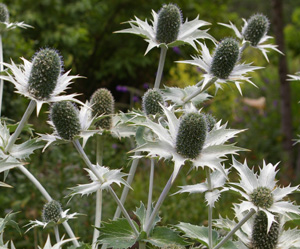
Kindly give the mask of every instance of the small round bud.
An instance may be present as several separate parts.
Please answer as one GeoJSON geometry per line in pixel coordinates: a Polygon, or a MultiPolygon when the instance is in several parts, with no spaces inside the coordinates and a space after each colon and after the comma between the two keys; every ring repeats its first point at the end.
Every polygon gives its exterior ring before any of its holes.
{"type": "Polygon", "coordinates": [[[206,138],[207,128],[205,119],[204,115],[200,114],[196,112],[197,113],[191,113],[185,114],[182,118],[180,122],[176,139],[176,149],[177,153],[181,154],[184,158],[195,159],[199,155],[203,147],[206,138]]]}
{"type": "Polygon", "coordinates": [[[273,222],[270,228],[269,232],[267,232],[268,230],[267,229],[268,219],[264,211],[259,211],[256,215],[254,221],[254,223],[252,233],[252,246],[254,246],[250,248],[261,249],[275,249],[278,241],[280,227],[279,229],[278,217],[277,220],[275,216],[276,221],[278,222],[273,222]]]}
{"type": "Polygon", "coordinates": [[[248,23],[246,27],[244,28],[243,32],[243,36],[246,41],[249,41],[252,46],[257,46],[263,36],[268,32],[269,26],[269,21],[266,16],[265,16],[261,14],[257,14],[255,15],[254,15],[247,21],[248,23]]]}
{"type": "Polygon", "coordinates": [[[28,82],[28,91],[36,98],[40,100],[48,99],[52,93],[56,86],[58,78],[61,72],[62,64],[61,58],[57,52],[53,49],[45,48],[47,49],[42,49],[34,56],[32,64],[32,68],[30,74],[28,82]]]}
{"type": "Polygon", "coordinates": [[[2,3],[0,3],[0,22],[4,22],[8,23],[9,21],[9,12],[6,5],[2,3]]]}
{"type": "Polygon", "coordinates": [[[207,126],[207,131],[210,132],[213,128],[216,123],[216,119],[210,114],[205,114],[205,118],[207,126]]]}
{"type": "Polygon", "coordinates": [[[211,73],[215,76],[221,79],[227,79],[231,73],[239,57],[239,47],[238,43],[235,39],[231,38],[224,38],[218,45],[215,51],[212,61],[210,69],[211,73]]]}
{"type": "Polygon", "coordinates": [[[163,110],[161,106],[159,105],[164,103],[163,97],[159,90],[155,89],[150,89],[144,94],[142,104],[143,110],[147,116],[151,114],[154,115],[158,113],[161,114],[163,114],[163,110]]]}
{"type": "MultiPolygon", "coordinates": [[[[100,88],[94,92],[91,98],[92,110],[93,108],[92,115],[95,116],[106,115],[113,114],[114,112],[114,99],[110,91],[104,88],[100,88]]],[[[110,116],[102,119],[95,123],[95,127],[110,130],[112,127],[112,117],[110,116]]]]}
{"type": "Polygon", "coordinates": [[[156,39],[159,43],[163,43],[167,44],[177,40],[178,35],[181,24],[182,23],[181,12],[178,6],[174,4],[167,4],[163,5],[158,14],[158,20],[156,30],[156,39]]]}
{"type": "Polygon", "coordinates": [[[265,187],[257,187],[250,195],[250,197],[252,202],[255,206],[260,207],[266,209],[271,207],[274,201],[273,194],[271,190],[269,188],[265,187]]]}
{"type": "Polygon", "coordinates": [[[44,222],[58,222],[58,221],[61,217],[62,208],[60,203],[54,200],[52,200],[44,205],[42,213],[42,217],[44,222]]]}
{"type": "Polygon", "coordinates": [[[77,135],[79,135],[81,126],[80,125],[79,117],[78,115],[78,111],[74,105],[71,102],[67,101],[63,101],[61,102],[56,102],[52,107],[50,112],[50,116],[53,123],[54,124],[59,136],[64,139],[67,140],[71,140],[77,135]]]}

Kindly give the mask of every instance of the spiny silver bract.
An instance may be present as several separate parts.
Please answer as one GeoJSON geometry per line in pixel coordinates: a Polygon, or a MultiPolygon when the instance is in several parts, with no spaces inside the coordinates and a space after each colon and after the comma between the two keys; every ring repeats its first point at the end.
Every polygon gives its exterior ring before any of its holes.
{"type": "Polygon", "coordinates": [[[274,202],[274,198],[272,192],[269,188],[265,187],[257,187],[250,195],[250,197],[252,202],[255,206],[267,209],[271,207],[274,202]]]}
{"type": "Polygon", "coordinates": [[[43,100],[48,99],[54,90],[56,86],[58,78],[60,75],[62,67],[62,62],[60,57],[56,50],[47,48],[41,50],[33,57],[32,67],[29,78],[28,83],[28,90],[33,96],[39,100],[43,100]]]}
{"type": "Polygon", "coordinates": [[[6,5],[2,3],[0,3],[0,22],[7,22],[8,24],[9,20],[9,13],[8,9],[6,5]]]}
{"type": "Polygon", "coordinates": [[[213,75],[221,79],[227,79],[231,73],[239,57],[239,45],[237,41],[235,39],[231,38],[224,38],[218,45],[213,56],[211,65],[210,70],[213,75]]]}
{"type": "Polygon", "coordinates": [[[250,248],[259,249],[275,249],[278,242],[279,232],[279,221],[275,222],[273,222],[270,228],[269,232],[267,232],[268,219],[266,214],[262,211],[259,211],[256,215],[254,221],[254,223],[252,233],[252,247],[250,248]]]}
{"type": "Polygon", "coordinates": [[[269,26],[269,21],[266,16],[265,16],[261,14],[258,14],[254,15],[247,21],[248,23],[244,30],[243,35],[244,39],[247,41],[249,41],[252,46],[257,46],[263,36],[268,32],[269,26]]]}
{"type": "MultiPolygon", "coordinates": [[[[92,111],[92,115],[95,116],[106,115],[113,114],[114,112],[114,99],[110,91],[104,88],[100,88],[94,92],[91,98],[92,111]]],[[[96,122],[95,125],[98,128],[109,130],[112,128],[112,117],[110,116],[102,119],[96,122]]]]}
{"type": "Polygon", "coordinates": [[[163,114],[163,110],[161,106],[159,105],[164,103],[163,97],[159,90],[155,89],[150,89],[144,94],[142,102],[143,111],[144,111],[146,115],[155,115],[159,113],[159,114],[163,114]]]}
{"type": "Polygon", "coordinates": [[[205,116],[201,114],[196,112],[191,112],[193,113],[188,113],[183,116],[180,122],[178,131],[176,139],[176,151],[185,158],[194,159],[201,153],[206,138],[207,128],[205,118],[205,116]]]}
{"type": "Polygon", "coordinates": [[[52,200],[44,205],[43,209],[42,214],[43,221],[48,223],[49,222],[54,222],[56,223],[61,218],[61,214],[62,210],[61,205],[58,201],[52,200]]]}
{"type": "Polygon", "coordinates": [[[165,4],[160,10],[158,14],[158,20],[156,30],[156,39],[159,43],[163,43],[168,44],[176,40],[178,36],[180,27],[182,22],[181,12],[178,6],[174,4],[165,4]]]}
{"type": "Polygon", "coordinates": [[[74,105],[69,101],[63,101],[61,102],[56,102],[52,107],[50,113],[50,117],[57,131],[58,135],[62,138],[66,140],[73,140],[76,135],[79,135],[81,126],[80,127],[80,123],[78,115],[78,111],[74,105]]]}

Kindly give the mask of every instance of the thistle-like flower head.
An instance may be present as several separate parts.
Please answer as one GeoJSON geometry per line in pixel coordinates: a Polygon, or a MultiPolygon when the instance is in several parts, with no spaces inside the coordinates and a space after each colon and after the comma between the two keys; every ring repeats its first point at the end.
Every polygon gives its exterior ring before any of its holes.
{"type": "Polygon", "coordinates": [[[43,221],[47,223],[50,222],[58,222],[61,217],[62,209],[61,205],[58,201],[54,200],[52,200],[44,205],[42,213],[42,217],[43,221]]]}
{"type": "Polygon", "coordinates": [[[6,5],[2,3],[0,3],[0,22],[5,23],[5,22],[8,23],[9,21],[9,12],[6,5]]]}
{"type": "Polygon", "coordinates": [[[0,75],[1,79],[9,81],[15,85],[16,92],[35,101],[37,105],[37,116],[41,108],[44,103],[50,103],[68,100],[75,102],[79,104],[84,104],[75,98],[79,94],[62,95],[71,83],[73,79],[80,78],[80,76],[69,76],[69,71],[63,74],[62,73],[62,63],[61,58],[56,50],[45,48],[47,49],[41,49],[34,57],[32,63],[23,58],[22,59],[25,64],[18,66],[11,60],[11,64],[3,63],[11,72],[7,71],[7,76],[3,75],[0,75]]]}
{"type": "Polygon", "coordinates": [[[146,115],[151,115],[162,114],[163,112],[163,110],[161,106],[162,105],[164,104],[164,100],[162,94],[161,94],[159,89],[150,89],[144,94],[142,102],[143,111],[144,111],[146,115]]]}
{"type": "Polygon", "coordinates": [[[62,101],[53,104],[50,111],[50,121],[47,122],[54,130],[52,134],[40,134],[40,140],[43,140],[47,142],[43,150],[44,150],[52,143],[60,144],[69,142],[75,139],[83,138],[83,145],[84,147],[88,139],[96,133],[102,132],[98,130],[90,130],[91,127],[94,121],[95,117],[92,117],[92,109],[90,103],[88,102],[81,106],[79,111],[77,108],[72,102],[68,101],[62,101]]]}
{"type": "Polygon", "coordinates": [[[205,72],[201,75],[204,78],[200,89],[204,89],[210,82],[214,82],[216,89],[222,88],[222,84],[229,82],[233,82],[236,86],[240,93],[242,94],[240,84],[244,81],[248,82],[255,86],[255,85],[246,74],[253,71],[262,68],[260,67],[251,66],[251,64],[239,64],[237,63],[239,56],[239,51],[237,43],[234,39],[230,38],[226,38],[219,43],[215,50],[215,52],[212,57],[206,45],[201,44],[202,52],[202,56],[192,56],[192,60],[178,61],[180,63],[184,63],[194,65],[202,69],[205,72]]]}
{"type": "Polygon", "coordinates": [[[230,24],[218,23],[233,30],[238,39],[240,39],[243,43],[247,42],[252,46],[260,50],[263,54],[267,61],[269,61],[268,58],[267,54],[269,50],[270,49],[274,50],[282,54],[282,52],[281,51],[277,49],[277,45],[270,44],[266,44],[266,43],[269,39],[273,38],[272,36],[268,36],[267,34],[269,27],[269,22],[266,16],[265,16],[261,14],[256,14],[251,17],[247,20],[243,19],[244,23],[244,25],[242,28],[241,33],[235,25],[230,22],[230,24]]]}
{"type": "MultiPolygon", "coordinates": [[[[104,88],[100,88],[94,92],[91,98],[90,102],[92,106],[92,115],[95,116],[105,115],[109,115],[114,113],[114,99],[110,91],[104,88]]],[[[109,130],[112,128],[112,117],[108,116],[96,122],[95,125],[98,128],[109,130]]]]}
{"type": "Polygon", "coordinates": [[[224,168],[221,164],[224,160],[225,155],[233,154],[242,149],[232,145],[225,145],[224,143],[229,139],[242,131],[239,130],[226,129],[226,124],[221,126],[221,122],[216,123],[210,132],[207,132],[206,128],[205,119],[193,105],[187,112],[192,114],[183,114],[182,118],[178,118],[172,111],[173,106],[167,107],[162,106],[166,120],[159,120],[157,123],[148,118],[136,125],[148,127],[153,133],[153,137],[144,137],[146,143],[133,150],[136,151],[142,151],[149,152],[147,156],[174,160],[174,172],[173,177],[175,177],[186,160],[191,161],[194,168],[203,167],[207,166],[213,170],[217,170],[225,174],[224,168]],[[188,152],[183,148],[184,146],[188,146],[188,152]],[[185,124],[190,125],[190,127],[184,127],[185,124]],[[194,148],[189,143],[191,140],[194,148]],[[194,134],[192,134],[193,132],[197,133],[198,137],[194,134]]]}
{"type": "Polygon", "coordinates": [[[281,187],[277,186],[275,177],[278,171],[276,169],[277,165],[267,164],[263,161],[263,166],[259,170],[259,174],[255,173],[253,168],[249,169],[247,163],[242,164],[237,161],[233,158],[233,167],[238,171],[240,178],[240,182],[236,183],[231,183],[232,186],[231,189],[240,193],[245,200],[240,204],[242,212],[252,209],[259,211],[263,211],[266,215],[268,222],[267,227],[267,231],[269,231],[273,222],[276,222],[275,218],[277,214],[278,215],[289,216],[289,212],[290,213],[300,214],[300,207],[291,203],[293,202],[283,200],[283,198],[297,190],[299,186],[293,187],[281,187]]]}
{"type": "Polygon", "coordinates": [[[211,39],[214,43],[215,39],[207,33],[207,30],[200,30],[199,28],[209,25],[210,23],[201,20],[200,21],[198,17],[191,21],[186,20],[185,22],[182,22],[182,17],[180,9],[176,5],[172,4],[169,4],[162,7],[158,14],[154,11],[152,11],[153,20],[152,21],[152,26],[147,20],[143,21],[136,17],[135,20],[128,21],[130,28],[115,32],[118,33],[129,33],[138,35],[144,38],[149,43],[145,55],[153,48],[163,46],[172,47],[187,44],[191,45],[196,51],[197,49],[196,43],[199,43],[198,39],[211,39]]]}

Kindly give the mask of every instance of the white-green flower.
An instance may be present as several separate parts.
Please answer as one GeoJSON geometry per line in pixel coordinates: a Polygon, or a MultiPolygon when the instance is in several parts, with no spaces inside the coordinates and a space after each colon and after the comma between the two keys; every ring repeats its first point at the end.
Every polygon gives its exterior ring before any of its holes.
{"type": "Polygon", "coordinates": [[[263,211],[267,215],[268,221],[268,230],[270,229],[271,225],[275,220],[275,215],[280,215],[289,216],[289,212],[290,213],[300,214],[300,210],[298,206],[287,200],[283,200],[286,196],[298,190],[298,186],[293,187],[289,186],[285,187],[279,187],[275,178],[278,171],[276,168],[278,164],[274,165],[263,162],[263,166],[259,170],[259,174],[254,172],[254,168],[250,169],[245,161],[243,165],[233,158],[233,166],[238,172],[241,180],[237,183],[231,182],[231,189],[241,194],[245,200],[240,203],[241,212],[248,211],[252,209],[259,211],[263,211]]]}
{"type": "MultiPolygon", "coordinates": [[[[90,130],[95,120],[95,117],[92,117],[92,110],[89,102],[87,100],[84,105],[80,106],[80,110],[77,109],[72,103],[67,101],[68,102],[63,102],[57,103],[57,105],[64,104],[71,109],[74,113],[76,120],[74,121],[78,121],[78,132],[71,139],[76,139],[83,138],[83,145],[84,147],[88,139],[92,136],[97,133],[101,133],[101,130],[90,130]]],[[[53,120],[49,120],[48,123],[53,129],[53,134],[39,134],[41,140],[43,140],[47,142],[43,150],[44,151],[49,145],[53,143],[58,144],[67,143],[71,140],[61,137],[53,122],[53,120]]],[[[59,113],[63,116],[60,118],[65,118],[67,123],[69,118],[72,116],[67,113],[71,110],[66,109],[66,113],[59,113]]],[[[65,127],[64,123],[62,127],[65,127]]]]}
{"type": "Polygon", "coordinates": [[[135,16],[135,20],[127,21],[131,27],[117,32],[115,33],[129,33],[138,35],[144,38],[149,44],[146,50],[145,54],[147,54],[152,48],[157,47],[163,46],[172,47],[184,44],[188,44],[192,46],[196,51],[197,49],[196,43],[200,43],[197,39],[209,39],[213,41],[216,40],[212,36],[207,33],[207,30],[198,29],[204,26],[210,25],[210,23],[200,20],[198,16],[194,20],[190,21],[187,20],[180,25],[178,34],[177,39],[169,43],[162,43],[157,40],[157,33],[158,17],[159,13],[156,13],[153,9],[152,11],[153,20],[152,20],[150,25],[147,20],[143,21],[136,17],[135,16]]]}
{"type": "Polygon", "coordinates": [[[205,193],[205,199],[208,205],[214,207],[215,202],[218,201],[219,197],[220,197],[221,193],[228,190],[228,188],[224,188],[224,185],[226,182],[227,177],[229,173],[229,169],[224,169],[225,175],[219,171],[213,171],[210,177],[211,177],[211,186],[210,188],[207,180],[207,178],[205,182],[197,184],[192,185],[180,186],[181,190],[180,190],[174,194],[181,193],[187,193],[191,194],[196,193],[205,193]]]}
{"type": "MultiPolygon", "coordinates": [[[[247,31],[247,27],[249,27],[249,23],[252,22],[250,17],[250,19],[248,21],[244,19],[243,18],[244,24],[242,28],[242,29],[241,33],[236,26],[230,22],[229,23],[231,24],[218,23],[233,30],[234,31],[237,38],[241,40],[243,44],[247,42],[252,46],[260,50],[263,54],[267,61],[269,62],[269,60],[267,56],[267,52],[269,52],[269,49],[275,50],[276,51],[281,54],[283,53],[281,51],[277,49],[277,45],[270,44],[266,44],[266,43],[269,39],[273,38],[272,36],[268,36],[267,34],[268,28],[265,28],[265,29],[262,34],[262,36],[260,36],[258,41],[255,42],[255,44],[251,43],[252,42],[247,41],[247,36],[248,32],[246,32],[246,38],[245,35],[245,31],[247,31]]],[[[259,15],[255,15],[255,16],[252,17],[252,20],[256,16],[260,16],[259,15]]]]}
{"type": "MultiPolygon", "coordinates": [[[[70,71],[63,74],[60,71],[57,78],[53,84],[54,86],[53,88],[47,97],[37,97],[35,93],[30,86],[30,79],[32,79],[33,66],[34,60],[32,63],[24,58],[20,58],[23,60],[23,64],[18,66],[11,60],[11,64],[5,63],[2,64],[11,70],[7,71],[6,70],[7,76],[2,75],[0,78],[4,80],[9,81],[15,85],[16,92],[30,99],[35,101],[37,105],[37,116],[41,108],[44,103],[50,103],[68,100],[81,104],[83,104],[75,98],[78,94],[60,95],[63,93],[70,87],[68,86],[74,82],[71,81],[81,76],[69,76],[70,71]]],[[[40,70],[43,74],[47,75],[47,64],[43,70],[43,64],[40,64],[40,70]]],[[[46,85],[43,87],[46,88],[46,85]]],[[[46,50],[50,49],[43,49],[46,50]]]]}
{"type": "Polygon", "coordinates": [[[66,243],[77,239],[78,238],[72,238],[64,240],[64,237],[62,237],[62,240],[54,245],[52,246],[51,244],[50,237],[48,234],[47,240],[43,248],[41,247],[37,247],[40,249],[60,249],[62,245],[66,243]]]}
{"type": "Polygon", "coordinates": [[[202,49],[201,51],[202,55],[200,56],[192,56],[192,60],[178,61],[178,63],[182,63],[194,65],[202,69],[205,72],[201,75],[204,78],[200,88],[203,89],[211,82],[213,81],[215,85],[217,90],[220,88],[222,89],[222,84],[229,82],[233,82],[236,86],[240,93],[242,94],[240,85],[245,81],[252,84],[252,85],[257,86],[249,79],[251,78],[245,75],[248,73],[258,69],[261,69],[261,67],[251,66],[251,64],[244,64],[246,63],[239,64],[235,64],[232,70],[226,78],[220,78],[212,72],[212,67],[213,57],[215,57],[210,54],[209,50],[205,44],[200,44],[202,49]]]}
{"type": "Polygon", "coordinates": [[[9,22],[9,12],[6,5],[2,3],[0,3],[0,31],[1,33],[5,31],[7,31],[13,29],[17,27],[24,28],[33,28],[33,27],[29,25],[24,23],[25,22],[17,22],[13,23],[9,22]]]}
{"type": "MultiPolygon", "coordinates": [[[[269,239],[276,239],[276,243],[275,247],[272,247],[274,249],[283,249],[300,248],[300,230],[296,228],[290,229],[285,230],[284,225],[288,220],[286,216],[279,215],[279,219],[278,217],[274,224],[273,222],[275,230],[271,232],[277,233],[279,234],[268,234],[270,235],[269,239]]],[[[242,225],[240,229],[236,231],[235,235],[236,235],[240,243],[238,249],[244,249],[253,248],[253,232],[255,232],[254,228],[256,216],[254,215],[242,225]]],[[[241,221],[247,212],[241,210],[241,207],[238,205],[234,205],[235,220],[231,220],[227,218],[221,218],[214,220],[214,224],[216,227],[230,231],[237,225],[239,221],[241,221]]],[[[263,246],[262,244],[260,248],[271,248],[271,247],[266,247],[266,240],[263,246]]],[[[263,224],[260,225],[263,226],[263,224]]]]}
{"type": "MultiPolygon", "coordinates": [[[[189,141],[189,137],[186,138],[182,137],[179,140],[183,141],[182,146],[178,146],[179,142],[178,141],[179,133],[184,136],[186,134],[179,132],[181,119],[176,116],[172,111],[173,106],[167,107],[162,106],[166,119],[163,121],[161,120],[157,123],[147,117],[146,120],[138,125],[148,127],[154,134],[151,139],[149,135],[145,140],[146,143],[136,148],[134,151],[145,151],[149,157],[157,157],[160,159],[171,159],[174,163],[174,172],[173,176],[175,177],[182,165],[184,165],[185,161],[191,161],[194,168],[203,167],[207,166],[213,170],[217,170],[226,175],[223,167],[221,163],[223,162],[228,154],[237,154],[237,151],[241,151],[242,149],[231,144],[226,145],[225,143],[243,130],[226,129],[227,124],[221,125],[221,121],[215,124],[211,131],[206,133],[206,129],[201,144],[193,146],[185,146],[184,143],[189,141]],[[186,153],[184,150],[185,148],[189,150],[186,153]]],[[[195,116],[197,122],[199,112],[197,111],[195,107],[191,107],[189,111],[195,116]]],[[[195,118],[191,116],[192,120],[195,118]]],[[[193,136],[193,130],[191,135],[193,136]]]]}
{"type": "Polygon", "coordinates": [[[88,195],[101,189],[102,190],[107,189],[111,184],[115,183],[120,186],[122,184],[126,186],[130,187],[127,183],[123,178],[124,177],[128,175],[126,174],[121,172],[121,170],[113,169],[115,170],[111,170],[107,167],[101,166],[97,165],[93,165],[94,169],[98,172],[98,176],[101,176],[101,180],[89,169],[84,169],[87,171],[91,181],[93,181],[91,183],[79,185],[75,187],[71,188],[72,192],[69,196],[73,196],[77,194],[86,195],[88,195]]]}
{"type": "Polygon", "coordinates": [[[71,219],[73,219],[77,218],[76,216],[80,214],[78,213],[76,213],[68,214],[69,209],[68,209],[64,211],[61,211],[60,215],[61,217],[56,221],[41,221],[37,220],[31,221],[26,225],[24,226],[29,226],[29,228],[24,232],[26,233],[35,227],[41,227],[44,229],[47,227],[49,227],[57,225],[62,223],[71,219]]]}

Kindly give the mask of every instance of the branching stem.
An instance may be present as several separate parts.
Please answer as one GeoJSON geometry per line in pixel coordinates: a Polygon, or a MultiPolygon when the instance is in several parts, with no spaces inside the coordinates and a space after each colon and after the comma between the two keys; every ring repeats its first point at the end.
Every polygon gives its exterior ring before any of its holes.
{"type": "Polygon", "coordinates": [[[165,62],[166,55],[167,51],[167,47],[165,46],[161,46],[161,50],[159,62],[157,73],[154,86],[154,89],[159,89],[162,77],[163,70],[165,62]]]}

